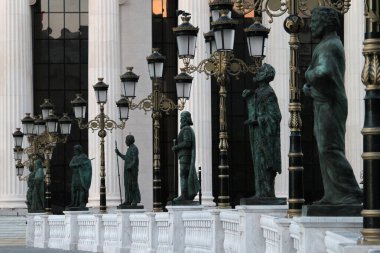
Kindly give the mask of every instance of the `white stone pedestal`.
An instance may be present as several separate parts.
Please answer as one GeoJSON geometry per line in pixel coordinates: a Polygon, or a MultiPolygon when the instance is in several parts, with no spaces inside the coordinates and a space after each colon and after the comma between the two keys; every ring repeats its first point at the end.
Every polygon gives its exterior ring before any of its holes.
{"type": "Polygon", "coordinates": [[[65,236],[63,245],[63,249],[66,250],[75,250],[77,249],[78,239],[79,226],[78,225],[78,215],[89,214],[89,211],[64,211],[65,217],[65,236]]]}
{"type": "Polygon", "coordinates": [[[315,253],[326,252],[326,250],[324,242],[326,231],[340,231],[355,232],[359,233],[362,226],[362,217],[295,217],[292,221],[289,229],[290,231],[290,235],[293,240],[293,245],[297,253],[315,253]]]}
{"type": "Polygon", "coordinates": [[[38,215],[34,216],[34,224],[35,230],[34,237],[35,235],[34,243],[34,247],[39,248],[46,248],[48,247],[49,235],[48,216],[49,215],[43,214],[42,215],[38,215]]]}
{"type": "Polygon", "coordinates": [[[236,206],[236,210],[231,210],[221,211],[220,215],[224,232],[224,250],[227,252],[237,252],[242,253],[249,252],[253,249],[258,253],[265,253],[265,239],[260,224],[261,214],[281,216],[285,217],[287,210],[287,205],[273,205],[275,206],[264,205],[256,206],[236,206]]]}
{"type": "Polygon", "coordinates": [[[263,235],[265,239],[265,244],[266,249],[265,253],[292,253],[296,251],[292,246],[292,242],[290,237],[289,228],[291,223],[291,219],[282,217],[267,215],[262,215],[260,221],[261,227],[263,230],[263,235]]]}
{"type": "Polygon", "coordinates": [[[27,227],[26,230],[26,247],[34,247],[35,235],[35,225],[34,220],[36,216],[39,216],[44,214],[42,213],[28,213],[26,216],[27,227]]]}
{"type": "MultiPolygon", "coordinates": [[[[124,253],[129,253],[132,241],[132,228],[130,222],[130,215],[132,214],[136,214],[143,213],[146,211],[143,209],[117,209],[116,211],[117,215],[118,231],[118,246],[114,248],[114,250],[113,251],[107,250],[107,252],[124,253]]],[[[106,252],[106,250],[103,251],[106,252]]]]}
{"type": "MultiPolygon", "coordinates": [[[[185,230],[182,217],[183,212],[199,211],[203,210],[203,206],[166,206],[168,213],[167,212],[168,218],[168,235],[169,243],[168,252],[175,253],[184,252],[185,230]]],[[[164,234],[160,232],[160,227],[158,223],[161,221],[159,216],[162,215],[157,213],[156,218],[158,229],[158,242],[157,253],[160,252],[160,240],[164,234]]]]}
{"type": "Polygon", "coordinates": [[[331,253],[376,253],[380,252],[380,245],[357,245],[357,242],[361,235],[360,233],[346,232],[335,232],[327,231],[324,242],[325,242],[326,252],[331,253]]]}

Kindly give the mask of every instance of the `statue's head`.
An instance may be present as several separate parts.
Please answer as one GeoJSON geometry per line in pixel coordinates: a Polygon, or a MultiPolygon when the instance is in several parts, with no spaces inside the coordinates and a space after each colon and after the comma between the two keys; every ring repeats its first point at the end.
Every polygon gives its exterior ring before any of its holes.
{"type": "Polygon", "coordinates": [[[78,144],[79,145],[75,145],[74,148],[74,154],[76,155],[80,155],[83,151],[83,150],[82,146],[78,144]]]}
{"type": "Polygon", "coordinates": [[[319,7],[313,9],[312,12],[310,27],[312,34],[313,38],[320,38],[325,34],[330,32],[334,32],[338,30],[340,26],[340,23],[339,14],[335,9],[327,7],[319,7]]]}
{"type": "Polygon", "coordinates": [[[253,79],[254,82],[263,82],[268,83],[274,80],[275,74],[276,73],[274,68],[272,65],[264,63],[259,69],[256,74],[256,75],[253,79]]]}
{"type": "Polygon", "coordinates": [[[125,141],[127,146],[129,146],[133,144],[134,144],[135,140],[134,136],[132,135],[127,135],[126,137],[126,141],[125,141]]]}
{"type": "Polygon", "coordinates": [[[192,121],[190,112],[186,111],[183,111],[180,116],[181,129],[184,126],[188,126],[193,125],[193,122],[192,121]]]}

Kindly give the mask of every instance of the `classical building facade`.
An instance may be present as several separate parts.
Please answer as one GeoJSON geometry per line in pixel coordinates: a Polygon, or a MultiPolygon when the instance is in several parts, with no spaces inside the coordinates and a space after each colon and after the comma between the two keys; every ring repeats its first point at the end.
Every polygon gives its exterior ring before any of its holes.
{"type": "MultiPolygon", "coordinates": [[[[141,77],[137,85],[135,103],[146,97],[151,93],[151,81],[148,74],[146,58],[155,46],[161,48],[161,53],[167,56],[163,89],[172,99],[176,99],[174,78],[181,64],[176,57],[176,42],[171,29],[179,23],[174,11],[181,8],[192,14],[191,23],[200,28],[194,62],[199,62],[207,56],[202,34],[210,30],[210,22],[208,0],[161,0],[143,1],[121,0],[0,0],[1,5],[0,26],[0,75],[3,79],[0,89],[1,110],[0,177],[0,208],[25,208],[26,183],[18,180],[14,166],[12,132],[20,125],[25,113],[39,114],[43,98],[51,98],[58,113],[68,112],[73,115],[70,102],[77,93],[82,93],[88,102],[88,119],[94,118],[99,112],[92,87],[100,76],[109,86],[106,112],[113,120],[118,118],[115,102],[120,98],[121,88],[119,76],[124,73],[127,66],[134,66],[133,71],[141,77]]],[[[359,182],[362,166],[362,138],[360,131],[363,125],[364,111],[364,90],[359,76],[363,65],[362,48],[364,30],[363,1],[352,1],[350,10],[344,17],[344,26],[341,33],[346,52],[346,89],[349,106],[346,139],[346,153],[359,182]]],[[[202,182],[203,204],[207,206],[215,206],[214,198],[218,195],[217,165],[218,125],[216,84],[202,74],[195,73],[190,99],[184,108],[192,113],[197,141],[197,166],[202,167],[202,182]]],[[[121,153],[125,151],[124,139],[127,134],[133,134],[140,151],[140,168],[139,181],[143,205],[150,211],[153,205],[152,146],[152,120],[150,114],[140,110],[132,110],[125,130],[117,130],[107,133],[105,154],[107,206],[116,206],[120,202],[117,169],[118,164],[114,152],[116,140],[121,153]]],[[[271,28],[265,61],[275,67],[277,74],[272,85],[277,94],[282,115],[281,130],[281,142],[283,173],[276,178],[276,194],[285,198],[288,194],[288,156],[289,142],[288,113],[289,89],[289,36],[283,29],[284,14],[269,24],[265,15],[262,22],[271,28]]],[[[228,108],[231,149],[230,155],[232,204],[236,205],[239,198],[252,193],[253,178],[247,132],[243,124],[246,117],[246,110],[240,94],[242,90],[250,85],[250,76],[240,81],[234,81],[229,89],[228,108]]],[[[90,192],[89,206],[99,207],[99,193],[100,141],[96,132],[80,130],[74,121],[73,132],[66,144],[57,145],[52,158],[53,208],[58,214],[70,200],[70,183],[71,173],[67,165],[72,156],[72,146],[80,142],[84,146],[92,160],[93,176],[90,192]]],[[[305,170],[305,189],[307,201],[315,200],[322,189],[313,136],[310,104],[305,98],[304,103],[303,143],[305,170]]],[[[163,116],[161,128],[161,162],[163,182],[163,197],[165,201],[176,194],[176,162],[171,150],[171,141],[177,134],[177,113],[163,116]]],[[[310,32],[305,28],[300,37],[301,43],[300,52],[301,68],[307,66],[313,47],[310,32]]],[[[238,32],[235,45],[238,56],[244,58],[247,52],[243,32],[238,32]]],[[[252,23],[250,17],[237,17],[242,27],[252,23]]]]}

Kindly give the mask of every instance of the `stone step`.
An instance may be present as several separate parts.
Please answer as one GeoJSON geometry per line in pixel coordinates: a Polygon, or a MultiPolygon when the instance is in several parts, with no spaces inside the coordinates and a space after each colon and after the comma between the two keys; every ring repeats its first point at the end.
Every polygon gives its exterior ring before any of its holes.
{"type": "Polygon", "coordinates": [[[26,217],[22,216],[0,216],[0,246],[15,245],[25,245],[26,231],[26,217]]]}

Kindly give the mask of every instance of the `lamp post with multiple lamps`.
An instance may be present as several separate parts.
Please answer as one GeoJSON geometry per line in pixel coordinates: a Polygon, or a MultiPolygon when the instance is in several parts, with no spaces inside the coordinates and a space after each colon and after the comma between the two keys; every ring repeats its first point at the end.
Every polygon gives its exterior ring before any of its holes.
{"type": "Polygon", "coordinates": [[[14,157],[16,164],[17,175],[20,180],[26,180],[27,177],[22,177],[25,165],[29,166],[34,165],[34,161],[40,156],[45,157],[45,211],[48,215],[52,213],[51,204],[51,192],[50,188],[51,182],[51,173],[50,162],[55,146],[59,143],[66,143],[68,137],[71,131],[71,123],[72,121],[65,112],[60,119],[53,113],[54,106],[49,99],[45,99],[45,102],[40,106],[42,110],[42,114],[35,118],[32,118],[28,112],[22,120],[23,133],[18,127],[13,135],[15,145],[14,152],[14,157]],[[26,134],[29,146],[24,149],[22,148],[23,136],[26,134]],[[28,160],[22,162],[23,154],[28,154],[28,160]],[[60,132],[58,132],[58,124],[60,128],[60,132]]]}
{"type": "Polygon", "coordinates": [[[178,11],[183,23],[177,27],[172,28],[177,38],[178,52],[178,58],[183,60],[184,67],[183,69],[184,73],[203,72],[207,75],[215,77],[219,87],[219,163],[218,170],[219,185],[218,206],[221,208],[230,208],[229,183],[228,146],[227,115],[226,108],[227,89],[226,88],[230,76],[238,79],[240,74],[249,73],[255,74],[260,67],[265,56],[264,51],[267,37],[268,39],[269,30],[260,23],[258,19],[249,28],[245,29],[249,51],[252,63],[248,65],[243,60],[236,58],[233,51],[235,31],[238,21],[231,19],[231,12],[233,5],[229,0],[216,3],[210,3],[211,15],[213,20],[212,24],[213,30],[205,34],[205,39],[209,49],[210,57],[203,60],[196,66],[190,64],[195,54],[196,40],[198,29],[189,22],[191,17],[190,14],[183,11],[178,11]]]}
{"type": "Polygon", "coordinates": [[[129,107],[128,100],[123,96],[116,104],[119,110],[119,120],[121,121],[121,125],[109,118],[104,112],[104,107],[107,102],[107,91],[109,86],[103,82],[103,78],[98,78],[98,82],[93,86],[95,93],[96,99],[99,106],[99,114],[93,119],[85,123],[83,121],[86,116],[87,101],[83,99],[82,94],[77,94],[75,99],[71,101],[73,107],[76,120],[80,129],[91,129],[93,132],[98,129],[98,135],[100,138],[100,213],[107,213],[106,199],[105,170],[105,155],[104,144],[106,135],[108,131],[112,132],[113,129],[124,129],[129,116],[129,107]]]}
{"type": "Polygon", "coordinates": [[[228,143],[225,106],[226,91],[225,90],[226,76],[237,76],[241,73],[250,72],[254,74],[264,58],[265,43],[269,30],[261,25],[258,20],[246,30],[247,42],[250,56],[253,60],[253,64],[248,66],[242,61],[234,57],[233,49],[236,21],[231,19],[231,9],[233,8],[241,14],[246,14],[253,11],[257,14],[266,13],[271,24],[274,17],[279,17],[286,13],[290,14],[284,22],[285,31],[290,34],[290,78],[289,85],[290,97],[289,106],[290,118],[289,122],[290,134],[289,163],[289,204],[288,217],[296,216],[301,214],[301,209],[304,202],[303,183],[303,156],[301,142],[301,131],[302,123],[300,114],[301,110],[300,98],[298,55],[299,42],[298,35],[303,25],[303,21],[300,15],[309,17],[313,8],[319,6],[326,6],[334,8],[343,14],[349,10],[350,0],[341,0],[337,1],[327,0],[322,1],[314,0],[282,0],[278,1],[270,0],[249,1],[245,0],[214,0],[209,3],[213,22],[211,23],[213,30],[205,35],[206,42],[211,50],[209,58],[202,61],[196,66],[190,65],[190,61],[194,56],[195,49],[192,43],[195,39],[192,26],[188,25],[189,19],[189,14],[181,12],[183,23],[178,28],[174,28],[177,38],[179,58],[183,60],[186,72],[191,73],[197,71],[216,77],[219,87],[220,126],[219,137],[220,162],[219,167],[219,194],[218,198],[219,206],[224,207],[229,207],[229,199],[228,180],[229,176],[227,160],[227,153],[228,143]],[[189,53],[180,52],[190,48],[189,53]]]}
{"type": "Polygon", "coordinates": [[[137,103],[133,103],[133,99],[135,98],[135,88],[139,78],[140,77],[132,72],[133,68],[128,66],[126,73],[121,76],[122,88],[125,97],[128,98],[129,104],[131,110],[138,109],[144,110],[145,112],[152,111],[153,137],[153,212],[159,212],[163,210],[163,204],[161,198],[161,180],[160,147],[160,120],[162,116],[162,113],[168,113],[174,110],[183,110],[185,104],[190,95],[191,85],[193,78],[182,70],[180,74],[174,77],[176,81],[178,104],[174,102],[161,92],[161,81],[163,77],[163,73],[165,57],[157,51],[159,49],[153,49],[153,53],[147,57],[148,67],[150,77],[153,82],[152,93],[137,103]]]}

